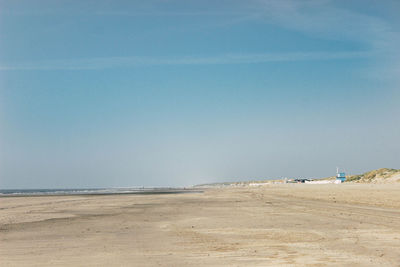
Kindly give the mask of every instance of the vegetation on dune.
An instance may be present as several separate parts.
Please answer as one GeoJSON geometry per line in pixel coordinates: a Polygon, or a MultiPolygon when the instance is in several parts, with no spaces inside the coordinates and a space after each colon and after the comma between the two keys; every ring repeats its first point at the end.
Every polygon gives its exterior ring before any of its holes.
{"type": "Polygon", "coordinates": [[[376,179],[386,179],[393,176],[394,175],[399,174],[400,176],[400,170],[395,169],[381,168],[382,169],[373,170],[360,175],[354,175],[348,176],[346,181],[349,182],[358,182],[367,183],[371,182],[376,179]]]}

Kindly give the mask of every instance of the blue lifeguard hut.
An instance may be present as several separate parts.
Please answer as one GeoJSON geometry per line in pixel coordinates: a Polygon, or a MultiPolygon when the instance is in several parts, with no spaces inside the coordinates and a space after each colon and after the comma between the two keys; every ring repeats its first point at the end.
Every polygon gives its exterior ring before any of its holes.
{"type": "Polygon", "coordinates": [[[339,168],[337,168],[337,171],[336,180],[341,180],[339,181],[344,182],[346,180],[346,176],[345,172],[339,172],[339,168]]]}

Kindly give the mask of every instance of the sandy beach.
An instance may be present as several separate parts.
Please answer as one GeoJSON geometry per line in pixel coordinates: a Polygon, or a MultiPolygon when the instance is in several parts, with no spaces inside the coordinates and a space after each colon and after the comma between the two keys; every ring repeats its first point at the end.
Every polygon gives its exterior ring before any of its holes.
{"type": "Polygon", "coordinates": [[[224,188],[207,189],[202,193],[158,195],[51,196],[37,197],[0,197],[0,266],[219,266],[400,266],[400,185],[345,184],[339,185],[272,184],[258,187],[224,188]]]}

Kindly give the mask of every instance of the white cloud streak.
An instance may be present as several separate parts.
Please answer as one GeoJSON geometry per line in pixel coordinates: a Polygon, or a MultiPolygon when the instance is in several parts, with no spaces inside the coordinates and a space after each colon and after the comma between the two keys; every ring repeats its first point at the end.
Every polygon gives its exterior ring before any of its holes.
{"type": "Polygon", "coordinates": [[[203,57],[197,57],[189,56],[164,58],[148,57],[105,57],[82,59],[54,60],[10,63],[6,64],[0,64],[0,71],[35,70],[94,70],[116,68],[123,68],[141,66],[185,65],[211,65],[234,64],[253,64],[275,62],[306,61],[329,60],[343,60],[357,58],[366,58],[372,55],[368,52],[346,51],[348,52],[314,52],[257,54],[231,54],[203,57]]]}

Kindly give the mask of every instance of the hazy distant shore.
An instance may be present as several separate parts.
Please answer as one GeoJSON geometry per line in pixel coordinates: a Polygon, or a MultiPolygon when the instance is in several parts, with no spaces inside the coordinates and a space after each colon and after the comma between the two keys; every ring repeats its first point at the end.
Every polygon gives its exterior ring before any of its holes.
{"type": "Polygon", "coordinates": [[[102,188],[100,189],[10,189],[0,190],[0,197],[26,197],[57,196],[80,195],[84,196],[99,195],[112,195],[135,194],[170,194],[193,193],[200,193],[204,191],[192,188],[102,188]]]}
{"type": "Polygon", "coordinates": [[[333,185],[271,184],[260,187],[226,188],[207,189],[203,193],[191,194],[139,194],[81,195],[34,197],[2,198],[0,202],[0,266],[110,266],[265,266],[288,265],[302,266],[306,265],[325,266],[397,266],[400,261],[400,185],[354,184],[333,185]]]}

